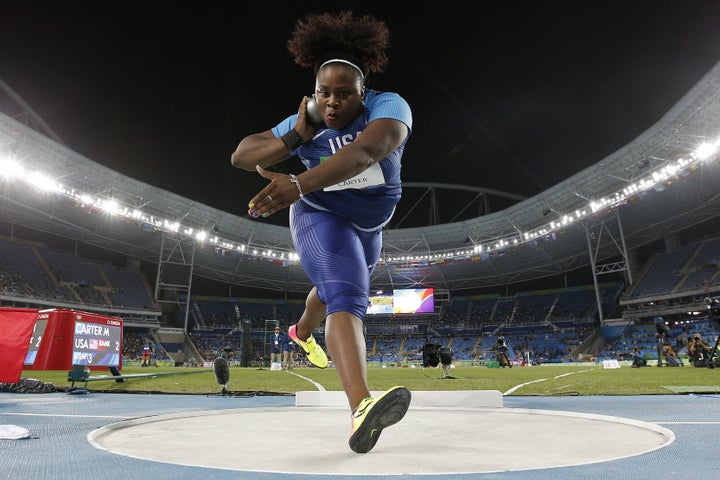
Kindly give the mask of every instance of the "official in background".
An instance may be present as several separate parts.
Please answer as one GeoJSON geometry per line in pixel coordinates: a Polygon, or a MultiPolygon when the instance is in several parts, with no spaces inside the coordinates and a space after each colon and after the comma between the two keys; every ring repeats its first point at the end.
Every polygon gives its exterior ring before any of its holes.
{"type": "Polygon", "coordinates": [[[279,327],[275,327],[274,332],[270,336],[269,340],[270,348],[270,367],[274,363],[282,364],[283,349],[287,339],[285,335],[281,332],[279,327]]]}
{"type": "Polygon", "coordinates": [[[152,348],[149,340],[146,340],[143,349],[141,365],[141,367],[149,367],[150,365],[151,360],[152,348]]]}

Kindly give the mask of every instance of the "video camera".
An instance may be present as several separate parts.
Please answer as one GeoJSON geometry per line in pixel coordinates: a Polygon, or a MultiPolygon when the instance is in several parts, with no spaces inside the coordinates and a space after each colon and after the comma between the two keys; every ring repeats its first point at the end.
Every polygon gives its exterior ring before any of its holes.
{"type": "Polygon", "coordinates": [[[703,302],[707,305],[710,310],[716,309],[720,309],[720,296],[712,297],[707,297],[703,298],[703,302]]]}
{"type": "Polygon", "coordinates": [[[436,367],[440,364],[447,366],[452,364],[452,352],[450,348],[442,346],[443,345],[432,343],[427,343],[422,347],[423,357],[423,368],[432,367],[436,367]]]}
{"type": "Polygon", "coordinates": [[[496,342],[496,347],[497,351],[501,352],[505,352],[509,350],[506,344],[505,339],[503,336],[498,336],[496,342]]]}
{"type": "Polygon", "coordinates": [[[452,364],[452,352],[450,348],[446,347],[441,347],[438,352],[439,353],[440,363],[444,366],[448,366],[452,364]]]}
{"type": "Polygon", "coordinates": [[[423,366],[424,368],[431,367],[437,367],[440,361],[439,352],[441,346],[438,344],[431,343],[427,343],[422,347],[423,366]]]}

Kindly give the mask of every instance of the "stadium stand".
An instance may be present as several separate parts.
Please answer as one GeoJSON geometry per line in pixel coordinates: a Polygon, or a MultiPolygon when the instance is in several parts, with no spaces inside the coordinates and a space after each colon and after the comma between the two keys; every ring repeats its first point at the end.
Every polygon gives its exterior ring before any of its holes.
{"type": "MultiPolygon", "coordinates": [[[[451,349],[454,361],[482,365],[494,359],[495,338],[502,335],[511,347],[515,362],[532,364],[569,361],[585,358],[629,360],[633,348],[639,348],[644,358],[653,359],[657,357],[657,336],[652,319],[672,302],[662,300],[662,296],[717,285],[719,238],[689,244],[681,249],[652,256],[644,267],[639,280],[624,298],[660,298],[655,309],[629,305],[628,312],[644,309],[645,315],[618,325],[600,325],[597,320],[598,308],[594,287],[586,286],[552,290],[519,292],[510,296],[488,295],[451,297],[439,312],[422,315],[370,315],[366,320],[368,360],[388,365],[421,364],[421,347],[431,340],[451,349]],[[592,336],[595,341],[578,350],[592,336]]],[[[150,340],[156,360],[183,364],[187,362],[209,362],[221,355],[234,364],[240,364],[244,354],[251,365],[263,365],[267,325],[288,325],[302,313],[303,300],[191,296],[190,335],[176,329],[126,327],[124,357],[126,362],[139,362],[144,342],[150,340]],[[242,342],[246,324],[251,336],[250,343],[242,342]]],[[[82,308],[92,306],[145,308],[154,303],[147,280],[140,275],[106,263],[51,249],[39,243],[3,237],[0,241],[0,287],[4,296],[59,301],[82,308]]],[[[684,355],[687,337],[697,333],[708,339],[714,339],[719,329],[708,315],[690,320],[676,320],[669,329],[669,341],[679,355],[684,355]]],[[[602,307],[605,312],[622,310],[618,302],[624,286],[620,281],[600,286],[602,307]]],[[[686,298],[681,296],[677,301],[681,306],[686,298]]],[[[321,331],[317,338],[324,340],[321,331]]]]}
{"type": "Polygon", "coordinates": [[[639,298],[671,293],[675,293],[720,285],[720,267],[718,263],[720,256],[720,239],[716,238],[690,244],[681,249],[659,254],[650,259],[642,271],[640,277],[628,294],[632,298],[639,298]]]}

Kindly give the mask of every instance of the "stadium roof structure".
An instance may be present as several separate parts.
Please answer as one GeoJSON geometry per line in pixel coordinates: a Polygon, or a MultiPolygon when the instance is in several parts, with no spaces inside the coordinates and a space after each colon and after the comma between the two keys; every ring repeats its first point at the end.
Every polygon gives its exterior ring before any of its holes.
{"type": "MultiPolygon", "coordinates": [[[[629,250],[720,216],[720,162],[718,158],[720,131],[720,63],[701,79],[663,118],[629,144],[586,169],[539,194],[497,212],[462,221],[422,227],[388,229],[385,233],[382,257],[372,278],[372,288],[431,287],[455,292],[533,280],[597,265],[617,259],[621,249],[629,250]],[[703,143],[708,154],[697,153],[703,143]]],[[[192,264],[192,274],[233,285],[289,292],[306,292],[311,285],[294,255],[289,229],[234,215],[124,176],[76,153],[51,138],[7,116],[0,114],[0,220],[74,239],[151,262],[192,264]],[[12,179],[7,178],[10,162],[22,163],[24,173],[12,179]]]]}

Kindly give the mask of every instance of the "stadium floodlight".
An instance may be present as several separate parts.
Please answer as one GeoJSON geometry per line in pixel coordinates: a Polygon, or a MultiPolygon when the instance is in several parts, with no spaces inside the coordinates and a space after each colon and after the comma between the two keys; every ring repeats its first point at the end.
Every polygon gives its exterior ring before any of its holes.
{"type": "MultiPolygon", "coordinates": [[[[495,254],[502,255],[528,242],[557,240],[557,232],[589,216],[618,208],[643,192],[653,189],[659,192],[671,183],[700,168],[700,163],[716,160],[720,149],[720,138],[704,142],[693,151],[673,162],[665,162],[663,166],[626,185],[621,189],[588,201],[584,207],[575,208],[573,212],[563,213],[561,208],[543,212],[543,217],[555,214],[555,218],[548,218],[547,222],[527,231],[521,231],[498,238],[473,240],[471,247],[466,237],[463,247],[426,252],[416,255],[409,252],[401,256],[382,257],[378,264],[397,263],[442,262],[446,260],[459,261],[481,259],[495,254]]],[[[245,255],[259,256],[258,249],[232,240],[215,237],[209,238],[206,232],[170,219],[163,219],[148,215],[138,208],[123,206],[121,200],[96,198],[73,187],[65,187],[46,173],[38,171],[29,172],[11,155],[0,156],[0,176],[15,181],[23,182],[41,191],[48,191],[72,199],[76,205],[93,213],[102,211],[142,223],[144,229],[175,234],[179,233],[202,243],[207,242],[219,246],[221,251],[237,250],[245,255]]],[[[261,255],[269,259],[287,259],[293,262],[299,261],[297,253],[290,249],[266,250],[261,255]]]]}
{"type": "Polygon", "coordinates": [[[179,222],[170,222],[169,220],[165,220],[165,227],[170,231],[174,233],[178,232],[180,226],[179,222]]]}
{"type": "Polygon", "coordinates": [[[108,213],[112,214],[116,214],[121,211],[119,203],[113,199],[108,200],[100,202],[100,208],[108,213]]]}
{"type": "Polygon", "coordinates": [[[38,190],[48,192],[58,190],[60,189],[57,183],[49,177],[45,175],[40,172],[35,171],[30,173],[27,178],[27,182],[32,186],[38,190]]]}
{"type": "Polygon", "coordinates": [[[11,180],[15,178],[22,178],[24,175],[24,169],[22,165],[18,162],[9,156],[0,157],[0,176],[11,180]]]}
{"type": "Polygon", "coordinates": [[[700,160],[705,160],[712,159],[716,158],[716,154],[717,154],[720,147],[720,140],[711,143],[707,142],[702,143],[694,152],[695,156],[700,160]]]}

